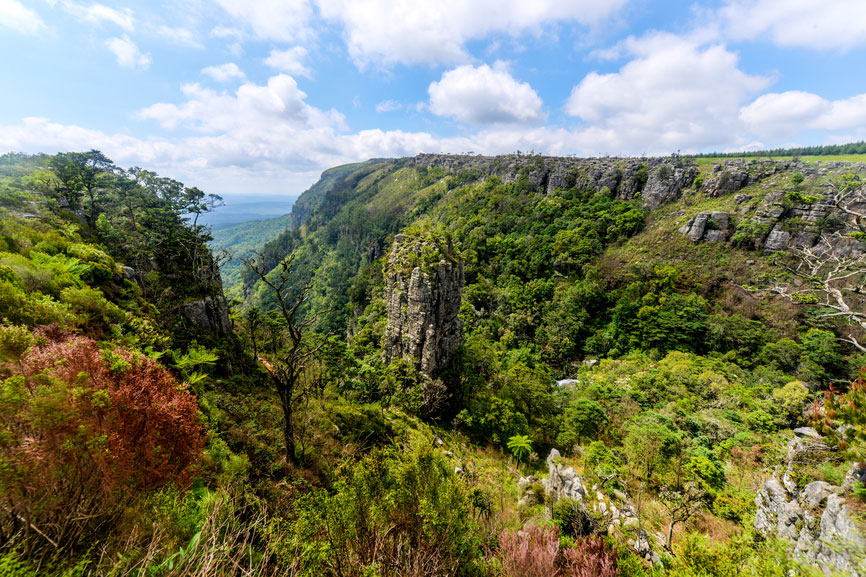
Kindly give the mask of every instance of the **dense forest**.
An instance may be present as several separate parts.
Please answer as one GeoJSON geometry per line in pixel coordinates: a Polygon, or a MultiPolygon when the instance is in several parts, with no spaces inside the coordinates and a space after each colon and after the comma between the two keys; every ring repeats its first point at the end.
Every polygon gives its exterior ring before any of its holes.
{"type": "Polygon", "coordinates": [[[696,158],[731,158],[780,157],[789,156],[793,157],[808,156],[822,156],[855,155],[866,154],[866,140],[842,145],[823,145],[789,148],[781,148],[769,150],[761,150],[720,153],[722,152],[704,153],[692,155],[696,158]]]}
{"type": "Polygon", "coordinates": [[[519,154],[498,157],[436,155],[374,160],[327,170],[277,226],[246,239],[223,279],[200,219],[220,198],[141,168],[122,169],[96,150],[87,152],[0,158],[0,575],[260,576],[726,576],[854,575],[866,573],[865,509],[866,383],[861,372],[866,365],[866,224],[866,166],[847,162],[828,168],[792,160],[731,159],[700,164],[689,158],[572,159],[519,154]]]}

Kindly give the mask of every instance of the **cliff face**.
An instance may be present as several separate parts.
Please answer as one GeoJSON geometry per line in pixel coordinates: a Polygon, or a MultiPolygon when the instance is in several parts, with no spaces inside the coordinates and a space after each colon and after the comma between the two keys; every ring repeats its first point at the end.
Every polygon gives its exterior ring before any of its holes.
{"type": "MultiPolygon", "coordinates": [[[[834,205],[832,180],[839,180],[847,173],[866,174],[866,167],[860,164],[826,162],[816,165],[796,161],[738,160],[725,161],[715,165],[703,181],[700,192],[712,197],[720,197],[759,183],[765,186],[765,190],[749,188],[750,194],[738,194],[733,197],[736,205],[733,211],[702,212],[691,217],[678,231],[694,242],[733,242],[742,247],[770,253],[793,249],[807,249],[815,247],[824,232],[832,233],[824,236],[830,241],[834,255],[843,259],[862,255],[862,242],[847,235],[860,229],[856,219],[834,205]],[[797,172],[810,184],[805,195],[788,179],[797,172]],[[800,199],[811,196],[807,203],[797,200],[796,192],[800,192],[800,199]]],[[[863,207],[858,204],[855,208],[859,213],[863,207]]]]}
{"type": "Polygon", "coordinates": [[[455,257],[450,243],[440,244],[424,238],[410,238],[402,234],[396,236],[385,270],[387,316],[388,322],[383,343],[383,359],[386,364],[401,357],[411,361],[420,372],[430,377],[451,364],[462,341],[462,322],[458,317],[464,281],[462,261],[455,257]]]}
{"type": "Polygon", "coordinates": [[[683,189],[690,187],[700,172],[693,161],[676,157],[666,158],[619,158],[615,157],[591,158],[556,157],[534,155],[474,156],[466,155],[421,154],[408,160],[414,166],[426,168],[438,167],[450,172],[473,171],[484,176],[496,176],[506,183],[517,181],[524,173],[532,185],[542,188],[549,194],[557,189],[580,188],[608,189],[619,198],[629,200],[640,195],[648,208],[654,208],[678,198],[683,189]]]}

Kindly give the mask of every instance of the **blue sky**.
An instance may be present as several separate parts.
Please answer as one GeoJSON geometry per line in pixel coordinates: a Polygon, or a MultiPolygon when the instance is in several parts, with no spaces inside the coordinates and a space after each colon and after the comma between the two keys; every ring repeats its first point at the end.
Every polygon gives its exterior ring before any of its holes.
{"type": "Polygon", "coordinates": [[[51,152],[98,148],[123,166],[141,165],[216,193],[300,193],[327,167],[374,157],[408,156],[423,152],[507,153],[517,150],[581,156],[663,154],[849,142],[866,138],[866,0],[724,0],[699,2],[634,0],[181,0],[168,1],[0,0],[0,54],[4,67],[0,92],[0,151],[51,152]]]}

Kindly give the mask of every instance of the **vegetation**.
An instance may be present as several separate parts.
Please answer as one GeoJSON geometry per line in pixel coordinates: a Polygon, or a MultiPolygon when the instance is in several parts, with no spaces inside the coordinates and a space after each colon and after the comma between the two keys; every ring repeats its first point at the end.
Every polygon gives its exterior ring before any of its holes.
{"type": "MultiPolygon", "coordinates": [[[[772,193],[789,207],[813,205],[812,196],[860,191],[854,179],[837,186],[794,174],[743,191],[758,200],[733,217],[744,242],[694,243],[675,231],[698,211],[732,210],[733,198],[708,198],[692,186],[680,198],[651,212],[605,187],[548,188],[534,177],[540,158],[529,156],[511,177],[380,160],[333,169],[299,202],[286,230],[261,248],[240,275],[247,300],[232,310],[232,332],[219,335],[188,320],[183,305],[222,298],[219,274],[198,217],[219,199],[141,169],[121,170],[97,151],[49,156],[6,155],[0,166],[0,574],[29,575],[284,575],[647,576],[810,575],[810,570],[779,541],[754,533],[755,495],[769,474],[783,463],[791,429],[811,423],[839,448],[838,457],[815,467],[815,475],[839,485],[851,460],[864,458],[864,399],[860,279],[855,259],[838,279],[831,258],[812,271],[796,266],[822,254],[765,255],[749,248],[747,225],[758,201],[772,193]],[[407,271],[446,259],[463,262],[462,343],[455,365],[437,379],[423,377],[409,358],[383,364],[382,343],[387,321],[385,262],[399,233],[426,250],[400,256],[407,271]],[[538,479],[549,475],[546,458],[556,447],[559,471],[572,467],[586,498],[555,500],[538,479]],[[442,395],[444,410],[425,411],[425,395],[442,395]],[[612,507],[633,512],[613,523],[612,507]]],[[[844,229],[828,221],[814,226],[829,236],[844,229]]]]}

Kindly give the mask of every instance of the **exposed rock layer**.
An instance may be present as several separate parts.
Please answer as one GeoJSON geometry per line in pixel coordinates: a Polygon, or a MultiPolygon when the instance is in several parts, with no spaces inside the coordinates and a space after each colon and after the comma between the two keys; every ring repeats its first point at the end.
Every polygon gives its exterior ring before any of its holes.
{"type": "Polygon", "coordinates": [[[422,154],[408,160],[413,166],[427,168],[438,167],[451,172],[472,171],[499,178],[506,183],[513,182],[525,176],[531,185],[544,189],[549,195],[557,189],[582,188],[607,189],[621,199],[630,199],[641,196],[646,207],[654,208],[679,197],[683,189],[692,185],[699,172],[694,162],[680,157],[656,158],[587,158],[553,157],[537,155],[509,155],[501,156],[422,154]]]}
{"type": "Polygon", "coordinates": [[[417,369],[431,378],[439,371],[450,366],[462,341],[462,322],[458,317],[464,283],[463,262],[443,255],[427,265],[405,266],[408,257],[420,254],[427,254],[438,249],[421,239],[411,239],[404,235],[397,235],[385,270],[386,290],[387,325],[383,345],[383,361],[387,364],[393,360],[402,357],[412,362],[417,369]]]}
{"type": "Polygon", "coordinates": [[[798,466],[811,461],[821,461],[831,450],[812,428],[795,429],[795,437],[789,442],[784,473],[779,479],[778,473],[766,481],[756,497],[757,507],[754,524],[756,531],[767,536],[775,535],[788,541],[796,555],[814,563],[827,572],[834,569],[856,574],[858,570],[851,551],[863,551],[866,546],[866,540],[854,522],[853,512],[846,503],[845,492],[866,473],[857,463],[853,466],[842,487],[819,481],[813,481],[800,488],[797,482],[798,466]]]}

